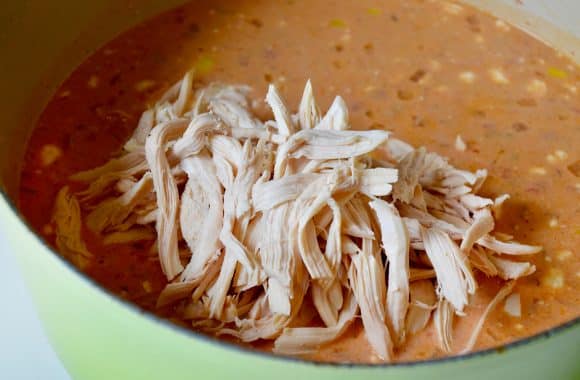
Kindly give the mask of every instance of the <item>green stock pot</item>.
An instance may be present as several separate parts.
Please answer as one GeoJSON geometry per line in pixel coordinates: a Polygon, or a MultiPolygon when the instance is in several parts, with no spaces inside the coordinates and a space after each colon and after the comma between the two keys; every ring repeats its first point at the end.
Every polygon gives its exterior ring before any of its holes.
{"type": "MultiPolygon", "coordinates": [[[[233,345],[214,341],[142,312],[136,307],[105,291],[56,254],[26,225],[15,206],[19,167],[28,135],[42,109],[61,81],[89,54],[105,42],[144,19],[183,1],[176,0],[57,0],[4,0],[0,5],[0,103],[3,107],[0,116],[0,226],[10,242],[49,339],[64,365],[74,379],[279,379],[437,379],[580,379],[580,318],[537,335],[500,348],[441,360],[380,366],[319,364],[246,351],[233,345]]],[[[534,1],[469,0],[468,2],[525,29],[580,62],[580,0],[534,1]]]]}

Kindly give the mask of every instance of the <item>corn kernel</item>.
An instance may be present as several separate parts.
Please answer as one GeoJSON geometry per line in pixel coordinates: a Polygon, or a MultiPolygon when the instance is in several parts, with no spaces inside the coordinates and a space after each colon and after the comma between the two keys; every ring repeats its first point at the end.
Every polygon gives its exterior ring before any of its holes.
{"type": "Polygon", "coordinates": [[[148,90],[152,88],[156,85],[156,82],[152,80],[142,80],[138,82],[137,82],[134,87],[136,91],[141,92],[147,91],[148,90]]]}
{"type": "Polygon", "coordinates": [[[511,29],[509,25],[502,20],[498,20],[500,19],[496,20],[495,25],[497,28],[505,32],[507,32],[511,29]]]}
{"type": "Polygon", "coordinates": [[[572,251],[570,250],[564,249],[556,252],[556,256],[558,260],[563,261],[569,259],[572,255],[572,251]]]}
{"type": "Polygon", "coordinates": [[[54,234],[54,229],[51,224],[47,224],[42,227],[42,233],[45,235],[49,236],[54,234]]]}
{"type": "Polygon", "coordinates": [[[62,156],[62,150],[58,146],[50,144],[46,144],[48,145],[43,146],[40,152],[40,158],[42,166],[46,167],[52,164],[62,156]]]}
{"type": "Polygon", "coordinates": [[[541,281],[544,286],[550,287],[554,289],[561,289],[564,285],[564,277],[563,273],[560,269],[554,268],[550,268],[544,276],[542,277],[541,281]]]}
{"type": "Polygon", "coordinates": [[[346,27],[346,22],[340,19],[334,19],[329,22],[329,26],[336,28],[342,28],[346,27]]]}
{"type": "Polygon", "coordinates": [[[470,84],[474,82],[475,78],[476,77],[474,73],[470,71],[464,71],[459,74],[459,79],[464,82],[470,84]]]}
{"type": "Polygon", "coordinates": [[[530,81],[526,88],[528,92],[537,97],[541,97],[545,95],[547,91],[547,86],[545,82],[541,80],[537,79],[534,78],[534,79],[530,81]]]}
{"type": "Polygon", "coordinates": [[[564,160],[568,158],[568,153],[562,150],[556,150],[554,153],[556,157],[560,159],[560,160],[564,160]]]}
{"type": "Polygon", "coordinates": [[[547,173],[546,169],[542,167],[533,167],[529,169],[529,171],[530,173],[536,175],[546,175],[547,173]]]}
{"type": "Polygon", "coordinates": [[[552,77],[560,79],[563,79],[567,77],[567,72],[563,70],[553,67],[551,67],[547,69],[547,73],[552,77]]]}
{"type": "Polygon", "coordinates": [[[443,8],[446,12],[450,14],[457,15],[463,11],[463,7],[459,5],[453,3],[447,2],[443,2],[445,3],[442,3],[443,8]]]}
{"type": "Polygon", "coordinates": [[[340,38],[340,41],[344,43],[347,43],[351,41],[352,37],[352,36],[349,30],[348,32],[344,33],[340,38]]]}
{"type": "Polygon", "coordinates": [[[437,71],[441,69],[441,64],[439,61],[435,60],[430,60],[429,65],[430,70],[433,71],[437,71]]]}
{"type": "Polygon", "coordinates": [[[212,70],[215,65],[215,64],[214,60],[210,57],[205,55],[200,55],[197,59],[194,65],[195,70],[198,74],[203,75],[208,73],[212,70]]]}
{"type": "Polygon", "coordinates": [[[577,94],[577,87],[568,83],[564,84],[564,86],[567,90],[573,94],[577,94]]]}
{"type": "Polygon", "coordinates": [[[99,80],[98,76],[94,75],[92,75],[89,79],[87,83],[87,86],[90,88],[97,88],[99,84],[99,80]]]}
{"type": "Polygon", "coordinates": [[[151,283],[147,280],[145,281],[143,281],[142,284],[143,289],[148,293],[151,293],[152,291],[152,287],[151,283]]]}
{"type": "Polygon", "coordinates": [[[508,84],[509,80],[502,70],[497,68],[493,68],[495,69],[491,69],[488,71],[491,78],[494,82],[501,84],[508,84]]]}

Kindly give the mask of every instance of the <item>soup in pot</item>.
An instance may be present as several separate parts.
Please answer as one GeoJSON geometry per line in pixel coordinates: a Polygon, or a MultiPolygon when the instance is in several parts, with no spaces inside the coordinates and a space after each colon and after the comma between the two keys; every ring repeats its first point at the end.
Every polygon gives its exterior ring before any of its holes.
{"type": "Polygon", "coordinates": [[[580,165],[577,146],[580,139],[580,73],[576,65],[555,50],[505,22],[466,5],[443,1],[219,1],[194,1],[142,23],[97,50],[64,81],[43,112],[29,141],[21,177],[20,210],[37,232],[62,255],[104,288],[147,311],[185,327],[254,349],[327,362],[374,363],[431,359],[499,346],[528,337],[579,317],[580,165]]]}

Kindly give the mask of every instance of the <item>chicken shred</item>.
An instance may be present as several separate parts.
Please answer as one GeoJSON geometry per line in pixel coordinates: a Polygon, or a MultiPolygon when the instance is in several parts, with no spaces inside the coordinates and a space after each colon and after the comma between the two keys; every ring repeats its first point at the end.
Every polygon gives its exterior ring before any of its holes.
{"type": "Polygon", "coordinates": [[[58,250],[81,268],[91,264],[93,257],[84,243],[83,234],[100,235],[104,244],[121,244],[150,239],[168,284],[158,296],[158,307],[174,304],[178,320],[215,335],[229,335],[247,343],[260,339],[274,340],[274,352],[289,355],[303,355],[339,338],[360,315],[368,342],[380,359],[391,361],[407,336],[423,330],[432,320],[443,350],[452,352],[453,315],[462,315],[477,287],[474,269],[506,282],[487,309],[465,349],[472,349],[489,311],[510,293],[517,279],[532,274],[536,267],[522,259],[543,249],[507,240],[493,230],[508,194],[490,199],[477,194],[488,173],[484,169],[471,172],[453,167],[445,158],[392,137],[384,130],[352,130],[344,98],[337,96],[325,115],[321,115],[310,80],[306,85],[297,111],[294,115],[275,86],[270,84],[265,100],[272,110],[273,120],[260,120],[251,107],[250,87],[213,83],[199,89],[190,71],[142,115],[133,134],[117,157],[97,168],[74,174],[70,179],[80,191],[73,195],[67,185],[56,196],[53,219],[58,250]],[[313,328],[308,322],[317,315],[325,326],[313,328]]]}
{"type": "Polygon", "coordinates": [[[475,280],[465,257],[450,237],[442,231],[434,228],[421,229],[426,252],[432,264],[437,276],[438,284],[441,294],[457,311],[462,312],[468,302],[468,295],[475,293],[475,280]]]}
{"type": "Polygon", "coordinates": [[[386,254],[388,265],[387,313],[393,330],[393,334],[396,344],[401,344],[405,338],[405,320],[409,304],[409,237],[404,223],[400,217],[398,212],[394,206],[380,199],[375,199],[369,205],[374,211],[379,224],[380,225],[383,249],[386,254]]]}
{"type": "Polygon", "coordinates": [[[78,199],[70,192],[68,187],[63,187],[59,192],[56,198],[52,219],[56,227],[56,245],[60,253],[70,260],[81,269],[88,265],[93,255],[88,250],[82,238],[81,233],[82,227],[81,210],[78,199]]]}
{"type": "Polygon", "coordinates": [[[303,94],[302,99],[299,106],[299,113],[298,111],[300,125],[303,130],[307,129],[311,129],[315,127],[319,123],[320,119],[320,110],[319,110],[314,97],[312,85],[310,80],[308,80],[305,87],[303,94]]]}
{"type": "Polygon", "coordinates": [[[510,281],[505,284],[498,292],[488,305],[482,314],[470,336],[467,343],[461,352],[464,353],[471,351],[475,345],[481,331],[487,318],[497,305],[503,301],[507,297],[511,294],[515,285],[515,281],[510,281]]]}
{"type": "Polygon", "coordinates": [[[419,280],[410,284],[410,301],[409,310],[406,316],[405,326],[406,330],[409,334],[414,334],[425,328],[428,323],[432,313],[432,311],[435,307],[437,302],[437,297],[431,280],[419,280]]]}
{"type": "Polygon", "coordinates": [[[439,301],[433,317],[438,340],[442,350],[446,352],[452,352],[452,344],[453,340],[452,331],[454,309],[451,303],[444,299],[440,299],[439,301]]]}
{"type": "Polygon", "coordinates": [[[393,344],[389,330],[387,326],[386,305],[386,296],[387,290],[382,265],[375,255],[371,254],[363,251],[352,257],[352,264],[349,271],[349,277],[352,290],[361,310],[361,315],[367,339],[379,357],[384,360],[391,360],[393,353],[393,344]]]}

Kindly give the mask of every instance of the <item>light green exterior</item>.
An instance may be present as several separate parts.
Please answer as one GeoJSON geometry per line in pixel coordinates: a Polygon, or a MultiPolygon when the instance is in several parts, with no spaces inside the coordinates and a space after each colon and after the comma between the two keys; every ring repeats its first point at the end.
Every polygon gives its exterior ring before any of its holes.
{"type": "MultiPolygon", "coordinates": [[[[8,237],[50,340],[73,379],[278,379],[399,379],[580,379],[580,324],[560,330],[547,338],[540,338],[503,351],[461,359],[409,366],[375,367],[342,367],[310,364],[248,353],[189,334],[156,319],[142,316],[136,309],[113,298],[88,281],[42,244],[20,219],[6,200],[0,199],[0,226],[8,237]]],[[[98,46],[128,25],[178,1],[121,1],[107,0],[84,2],[62,0],[56,5],[44,0],[30,1],[4,1],[0,6],[0,74],[3,90],[0,95],[0,185],[13,195],[17,173],[15,157],[19,157],[28,130],[49,95],[58,83],[88,53],[74,46],[98,46]],[[127,3],[140,3],[139,12],[126,7],[127,3]],[[36,33],[40,30],[52,37],[41,40],[36,33]]]]}
{"type": "Polygon", "coordinates": [[[49,338],[62,361],[74,379],[210,379],[333,379],[447,379],[532,379],[567,379],[580,378],[580,325],[570,328],[550,338],[537,340],[520,347],[465,360],[456,360],[435,364],[385,368],[352,368],[315,365],[250,354],[186,334],[167,324],[141,315],[132,308],[114,299],[87,281],[47,249],[20,221],[3,201],[0,205],[1,226],[12,243],[24,276],[29,286],[49,338]]]}

